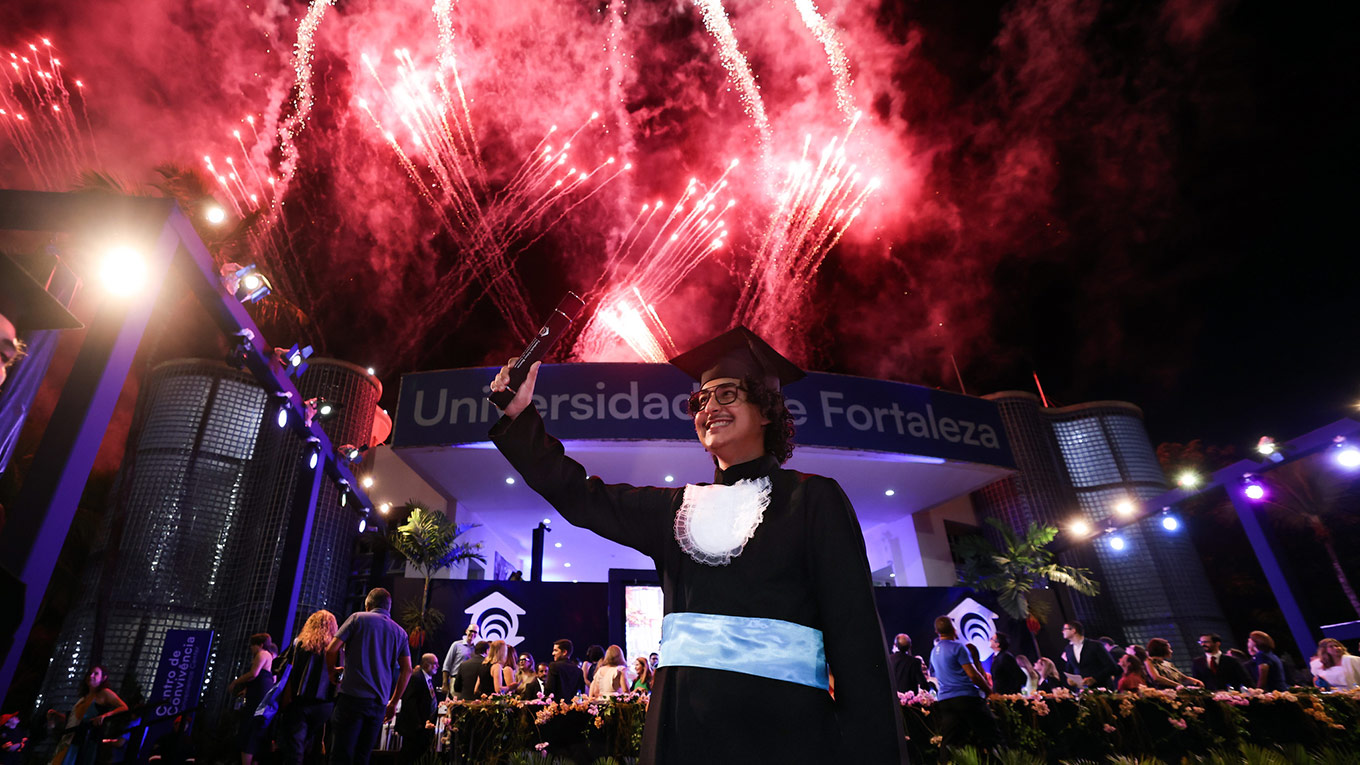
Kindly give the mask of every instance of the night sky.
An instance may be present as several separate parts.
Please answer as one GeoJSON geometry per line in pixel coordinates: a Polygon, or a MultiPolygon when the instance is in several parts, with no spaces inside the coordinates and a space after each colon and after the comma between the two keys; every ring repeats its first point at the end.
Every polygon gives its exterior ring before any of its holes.
{"type": "MultiPolygon", "coordinates": [[[[1143,406],[1154,442],[1199,439],[1244,449],[1263,433],[1287,438],[1351,413],[1360,396],[1355,313],[1356,58],[1348,29],[1329,16],[1276,4],[1197,0],[1151,3],[1079,1],[821,3],[854,78],[848,94],[863,114],[846,146],[851,162],[882,183],[808,280],[775,270],[752,310],[741,297],[767,237],[783,171],[809,136],[813,154],[848,127],[827,49],[788,3],[728,2],[730,24],[759,87],[767,140],[696,6],[682,3],[577,3],[457,3],[451,14],[453,48],[486,181],[475,199],[487,220],[500,223],[495,200],[553,123],[564,133],[584,125],[569,160],[585,168],[635,166],[609,183],[590,183],[490,246],[458,224],[449,204],[423,198],[382,133],[390,129],[428,183],[435,175],[401,125],[394,48],[407,47],[419,72],[431,72],[441,47],[427,3],[340,2],[318,24],[311,79],[314,105],[303,121],[292,53],[305,3],[20,1],[0,8],[0,51],[23,53],[46,36],[85,99],[73,101],[74,150],[55,149],[54,121],[21,135],[9,114],[0,135],[0,176],[8,187],[70,189],[79,170],[101,168],[133,184],[148,183],[162,162],[202,169],[205,155],[281,179],[283,213],[257,229],[256,248],[226,251],[227,258],[259,262],[314,323],[323,352],[380,370],[393,406],[400,372],[501,362],[524,343],[517,324],[536,323],[569,287],[598,302],[630,281],[608,267],[642,202],[677,196],[690,177],[710,186],[739,157],[722,197],[734,199],[725,245],[689,268],[671,267],[651,289],[657,315],[682,349],[740,319],[812,368],[957,389],[955,362],[969,393],[1032,388],[1035,371],[1054,405],[1120,398],[1143,406]],[[389,89],[387,96],[361,60],[367,52],[389,89]],[[295,154],[277,138],[292,123],[295,154]]],[[[630,359],[626,346],[580,340],[577,359],[630,359]]],[[[10,76],[8,109],[32,103],[32,85],[10,76]]]]}

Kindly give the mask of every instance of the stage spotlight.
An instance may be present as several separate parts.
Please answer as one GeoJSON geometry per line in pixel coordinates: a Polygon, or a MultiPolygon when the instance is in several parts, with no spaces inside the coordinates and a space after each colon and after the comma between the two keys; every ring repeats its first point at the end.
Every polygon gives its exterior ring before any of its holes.
{"type": "Polygon", "coordinates": [[[342,508],[347,506],[348,499],[350,491],[346,488],[342,488],[340,492],[339,499],[339,503],[342,508]]]}
{"type": "Polygon", "coordinates": [[[1130,499],[1122,499],[1114,505],[1114,509],[1115,513],[1121,516],[1126,517],[1132,516],[1136,512],[1137,508],[1135,504],[1130,499]]]}
{"type": "Polygon", "coordinates": [[[258,301],[269,295],[272,291],[272,285],[264,275],[258,271],[258,267],[254,264],[250,264],[239,269],[224,278],[226,285],[242,303],[258,301]]]}
{"type": "Polygon", "coordinates": [[[352,444],[345,444],[338,447],[337,451],[341,458],[352,464],[359,461],[368,449],[368,446],[356,446],[352,444]]]}
{"type": "Polygon", "coordinates": [[[368,523],[366,518],[361,518],[359,522],[358,529],[359,533],[362,534],[367,530],[368,523]]]}
{"type": "Polygon", "coordinates": [[[205,218],[210,224],[219,225],[226,221],[226,211],[221,207],[215,204],[209,204],[206,208],[204,214],[205,218]]]}
{"type": "Polygon", "coordinates": [[[1175,516],[1168,514],[1164,514],[1161,521],[1162,527],[1168,531],[1177,531],[1180,525],[1178,520],[1175,516]]]}
{"type": "Polygon", "coordinates": [[[1195,489],[1200,484],[1201,478],[1196,472],[1190,470],[1186,470],[1179,475],[1176,480],[1177,485],[1182,489],[1191,490],[1195,489]]]}
{"type": "Polygon", "coordinates": [[[285,428],[288,423],[288,409],[286,405],[279,407],[276,421],[279,428],[285,428]]]}
{"type": "Polygon", "coordinates": [[[1126,541],[1121,535],[1112,535],[1109,540],[1110,548],[1116,551],[1123,551],[1126,547],[1126,541]]]}
{"type": "Polygon", "coordinates": [[[307,438],[310,445],[308,463],[310,469],[316,469],[320,462],[320,444],[319,440],[315,436],[307,438]]]}
{"type": "Polygon", "coordinates": [[[1245,496],[1254,501],[1262,501],[1266,496],[1266,490],[1257,477],[1251,474],[1247,474],[1243,476],[1244,489],[1243,489],[1245,496]]]}
{"type": "Polygon", "coordinates": [[[315,352],[312,346],[301,346],[294,344],[290,349],[275,348],[275,359],[285,367],[287,374],[295,379],[299,379],[307,368],[306,360],[315,352]]]}
{"type": "Polygon", "coordinates": [[[107,251],[100,262],[99,271],[100,280],[107,292],[120,297],[126,297],[140,291],[147,277],[147,266],[144,256],[134,248],[127,246],[117,246],[107,251]]]}
{"type": "Polygon", "coordinates": [[[306,400],[305,405],[308,415],[309,423],[312,419],[323,421],[335,414],[343,407],[339,404],[320,397],[306,400]]]}
{"type": "Polygon", "coordinates": [[[1273,438],[1266,436],[1262,436],[1256,446],[1256,451],[1261,455],[1273,462],[1277,463],[1282,461],[1284,456],[1279,445],[1275,442],[1273,438]]]}
{"type": "Polygon", "coordinates": [[[385,502],[380,505],[378,509],[381,514],[385,515],[389,513],[391,509],[391,504],[385,502]]]}
{"type": "Polygon", "coordinates": [[[1334,458],[1338,465],[1348,470],[1350,470],[1360,467],[1360,447],[1348,443],[1344,437],[1337,437],[1334,441],[1334,458]]]}
{"type": "Polygon", "coordinates": [[[366,476],[361,479],[361,485],[366,489],[371,488],[374,484],[374,479],[370,476],[366,476]]]}
{"type": "Polygon", "coordinates": [[[1070,533],[1076,536],[1085,536],[1091,533],[1092,529],[1091,525],[1086,520],[1077,520],[1070,523],[1068,527],[1070,533]]]}

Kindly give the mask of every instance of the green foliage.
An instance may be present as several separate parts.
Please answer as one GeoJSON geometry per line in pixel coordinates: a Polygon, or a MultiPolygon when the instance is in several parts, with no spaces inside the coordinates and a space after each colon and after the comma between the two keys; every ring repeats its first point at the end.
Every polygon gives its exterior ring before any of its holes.
{"type": "Polygon", "coordinates": [[[409,500],[397,513],[408,513],[406,522],[394,529],[389,540],[391,545],[414,568],[421,572],[424,582],[420,601],[403,603],[398,609],[397,621],[412,633],[412,644],[418,646],[425,636],[443,624],[445,617],[441,612],[429,606],[430,587],[435,573],[454,564],[468,560],[485,561],[481,543],[458,542],[457,538],[476,526],[476,524],[454,524],[442,512],[424,509],[414,500],[409,500]]]}
{"type": "Polygon", "coordinates": [[[1090,570],[1055,563],[1054,554],[1045,547],[1057,536],[1057,528],[1031,523],[1023,536],[1017,536],[1002,521],[990,517],[985,521],[996,528],[1004,541],[999,549],[985,538],[975,535],[963,538],[959,543],[959,552],[964,562],[959,576],[963,583],[978,589],[997,593],[998,603],[1005,612],[1017,620],[1032,617],[1041,622],[1047,617],[1047,609],[1038,602],[1031,601],[1028,594],[1038,586],[1051,582],[1065,585],[1082,594],[1095,596],[1100,590],[1099,583],[1090,578],[1090,570]]]}
{"type": "Polygon", "coordinates": [[[485,562],[481,543],[461,543],[456,541],[459,536],[476,527],[476,524],[455,525],[442,512],[424,509],[413,499],[396,512],[410,511],[407,521],[392,531],[390,543],[408,562],[428,579],[435,573],[453,564],[472,559],[485,562]]]}

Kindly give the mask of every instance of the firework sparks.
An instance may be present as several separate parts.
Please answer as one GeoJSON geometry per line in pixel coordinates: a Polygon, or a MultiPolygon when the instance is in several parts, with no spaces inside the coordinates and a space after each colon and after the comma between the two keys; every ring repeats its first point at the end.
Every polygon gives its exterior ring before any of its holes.
{"type": "Polygon", "coordinates": [[[826,53],[834,79],[834,88],[838,107],[848,118],[854,118],[856,111],[850,90],[851,80],[848,61],[843,46],[837,38],[834,28],[821,16],[812,0],[795,0],[795,5],[808,28],[822,45],[826,53]]]}
{"type": "Polygon", "coordinates": [[[602,285],[628,285],[609,288],[575,345],[574,355],[584,361],[605,358],[614,336],[620,338],[644,360],[663,361],[674,355],[674,345],[652,306],[672,294],[690,272],[715,251],[725,247],[727,235],[725,216],[737,203],[724,197],[729,185],[728,176],[740,164],[734,159],[715,183],[705,187],[693,178],[675,204],[669,208],[662,202],[644,204],[629,225],[618,248],[611,255],[593,293],[602,289],[602,285]]]}
{"type": "Polygon", "coordinates": [[[847,143],[861,115],[856,114],[844,136],[829,143],[815,162],[810,158],[811,136],[806,139],[799,159],[791,163],[777,198],[777,204],[755,256],[737,308],[737,320],[758,332],[774,336],[805,299],[811,280],[827,255],[861,212],[864,201],[879,185],[877,178],[865,182],[856,166],[848,164],[847,143]]]}
{"type": "Polygon", "coordinates": [[[97,159],[98,153],[87,116],[85,130],[79,126],[73,101],[79,101],[80,111],[84,112],[83,81],[73,80],[74,89],[69,88],[60,60],[56,58],[50,40],[43,38],[41,50],[37,44],[27,44],[28,55],[12,52],[0,67],[4,80],[0,87],[0,132],[15,150],[36,182],[48,188],[62,188],[84,167],[97,159]]]}
{"type": "Polygon", "coordinates": [[[277,198],[284,194],[297,169],[298,155],[296,140],[299,133],[305,128],[313,106],[312,67],[316,32],[324,18],[327,8],[334,4],[334,0],[312,0],[307,13],[299,25],[294,58],[294,71],[297,94],[293,104],[293,111],[279,128],[280,147],[283,159],[281,163],[276,186],[277,198]]]}
{"type": "MultiPolygon", "coordinates": [[[[557,131],[555,125],[534,147],[504,186],[490,194],[476,152],[475,134],[459,84],[456,97],[442,82],[442,66],[453,67],[452,50],[439,51],[443,63],[432,77],[423,74],[407,49],[396,51],[396,84],[389,88],[371,57],[363,56],[363,63],[381,95],[381,112],[402,125],[400,133],[386,123],[374,104],[362,99],[359,104],[395,155],[423,199],[438,213],[445,230],[460,242],[461,263],[440,278],[417,321],[432,326],[471,286],[480,284],[516,334],[525,339],[536,329],[523,285],[512,267],[514,247],[523,248],[537,239],[530,234],[565,200],[575,197],[577,206],[624,170],[620,169],[598,182],[597,176],[618,164],[613,157],[590,169],[573,167],[569,153],[573,142],[600,117],[595,112],[557,147],[548,143],[557,131]]],[[[575,205],[562,211],[544,230],[565,216],[575,205]]],[[[437,22],[443,31],[447,23],[439,19],[440,8],[436,7],[437,22]]]]}
{"type": "Polygon", "coordinates": [[[759,134],[762,151],[768,150],[771,140],[771,131],[760,90],[745,55],[741,51],[729,18],[720,0],[696,0],[706,27],[717,41],[720,60],[728,71],[730,79],[737,88],[745,111],[752,120],[759,134]]]}

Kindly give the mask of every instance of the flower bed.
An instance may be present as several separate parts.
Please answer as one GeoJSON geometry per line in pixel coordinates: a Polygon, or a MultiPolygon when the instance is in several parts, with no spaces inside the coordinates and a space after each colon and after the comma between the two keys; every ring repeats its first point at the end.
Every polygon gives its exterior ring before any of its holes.
{"type": "Polygon", "coordinates": [[[446,726],[444,750],[460,761],[482,763],[504,762],[511,756],[528,750],[550,755],[563,755],[577,762],[591,762],[600,757],[636,757],[639,751],[649,694],[627,693],[594,700],[583,697],[559,702],[543,699],[524,701],[506,696],[468,702],[456,701],[446,704],[450,721],[446,726]]]}
{"type": "MultiPolygon", "coordinates": [[[[1360,692],[1321,693],[1307,688],[1288,692],[1265,692],[1253,689],[1241,692],[1210,692],[1194,689],[1157,690],[1148,687],[1133,693],[1088,692],[1077,695],[1065,690],[1031,696],[994,696],[989,703],[1010,748],[1042,756],[1048,760],[1089,759],[1100,760],[1117,755],[1151,756],[1174,762],[1185,754],[1237,749],[1243,744],[1271,747],[1300,745],[1309,749],[1324,746],[1345,750],[1360,749],[1360,692]]],[[[939,741],[930,718],[931,695],[900,694],[914,762],[939,762],[939,741]]]]}
{"type": "MultiPolygon", "coordinates": [[[[1311,749],[1324,746],[1344,751],[1360,751],[1360,691],[1322,693],[1302,688],[1289,692],[1209,692],[1193,689],[1153,690],[1125,693],[1090,692],[1077,695],[1064,690],[1033,696],[995,696],[990,702],[1009,747],[1053,761],[1064,759],[1102,760],[1117,755],[1153,756],[1175,762],[1184,754],[1237,749],[1243,744],[1271,747],[1299,745],[1311,749]]],[[[448,704],[447,751],[460,761],[484,763],[505,762],[512,755],[534,750],[588,764],[600,757],[630,758],[638,755],[648,698],[645,692],[592,701],[581,698],[568,702],[500,698],[448,704]]],[[[942,760],[930,711],[932,695],[899,694],[913,763],[934,763],[942,760]]]]}

